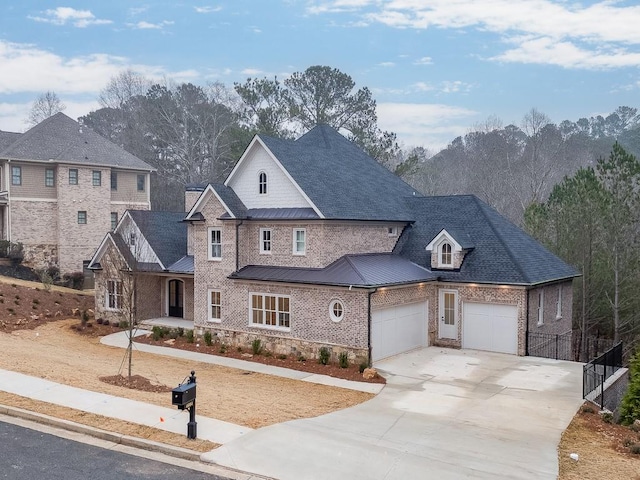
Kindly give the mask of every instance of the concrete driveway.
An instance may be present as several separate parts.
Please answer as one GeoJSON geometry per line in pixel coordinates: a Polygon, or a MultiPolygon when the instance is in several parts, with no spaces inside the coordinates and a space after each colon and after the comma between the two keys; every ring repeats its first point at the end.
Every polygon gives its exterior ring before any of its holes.
{"type": "Polygon", "coordinates": [[[557,479],[557,447],[561,434],[581,404],[582,365],[577,363],[490,353],[430,347],[375,364],[387,378],[388,384],[377,397],[363,404],[316,418],[288,422],[254,431],[202,456],[203,460],[283,480],[329,478],[373,480],[407,479],[557,479]]]}

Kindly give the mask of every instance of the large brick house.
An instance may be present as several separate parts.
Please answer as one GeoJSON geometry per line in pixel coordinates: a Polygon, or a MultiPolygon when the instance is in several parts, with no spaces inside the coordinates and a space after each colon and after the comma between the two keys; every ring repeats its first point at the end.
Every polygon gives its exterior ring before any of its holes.
{"type": "Polygon", "coordinates": [[[114,227],[126,209],[150,209],[150,174],[154,168],[62,113],[58,113],[23,133],[0,132],[0,239],[23,243],[26,261],[36,267],[58,266],[62,274],[81,271],[106,233],[114,227]]]}
{"type": "Polygon", "coordinates": [[[92,260],[97,280],[96,315],[118,317],[119,279],[106,274],[106,262],[113,262],[114,255],[130,265],[136,255],[130,240],[140,248],[139,236],[145,237],[144,254],[136,264],[149,280],[136,306],[140,318],[178,316],[192,321],[196,329],[213,331],[221,341],[246,346],[259,337],[272,352],[299,353],[311,358],[325,345],[335,354],[346,350],[352,358],[376,360],[429,344],[526,355],[527,332],[565,333],[571,330],[573,269],[473,195],[424,197],[328,126],[317,126],[295,142],[256,135],[224,183],[186,191],[187,213],[161,218],[158,212],[129,212],[114,232],[106,237],[92,260]],[[167,242],[176,246],[168,256],[167,242]]]}

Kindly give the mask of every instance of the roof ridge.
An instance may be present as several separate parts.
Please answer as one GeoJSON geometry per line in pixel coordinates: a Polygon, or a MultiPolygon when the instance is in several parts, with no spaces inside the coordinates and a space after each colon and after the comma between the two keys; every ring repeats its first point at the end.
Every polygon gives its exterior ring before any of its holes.
{"type": "Polygon", "coordinates": [[[529,276],[523,269],[512,250],[510,246],[502,237],[498,232],[491,218],[487,214],[484,207],[486,205],[478,197],[474,195],[470,195],[470,196],[479,209],[495,236],[506,250],[507,254],[517,269],[519,273],[528,283],[532,283],[529,276]]]}
{"type": "Polygon", "coordinates": [[[351,254],[348,254],[343,256],[343,257],[347,263],[348,262],[351,267],[356,274],[361,280],[364,284],[366,281],[366,279],[355,265],[351,259],[351,254]]]}

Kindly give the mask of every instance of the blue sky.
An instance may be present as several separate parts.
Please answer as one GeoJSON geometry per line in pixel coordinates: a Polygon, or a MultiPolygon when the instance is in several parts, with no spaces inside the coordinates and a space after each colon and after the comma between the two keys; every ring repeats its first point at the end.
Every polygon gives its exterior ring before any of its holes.
{"type": "Polygon", "coordinates": [[[156,80],[189,81],[198,84],[219,81],[230,86],[249,77],[285,78],[312,65],[329,65],[351,75],[358,87],[369,86],[377,102],[380,127],[396,132],[403,145],[421,145],[435,151],[493,114],[505,124],[520,124],[523,116],[534,106],[555,121],[609,113],[621,105],[640,107],[640,8],[635,1],[491,0],[256,0],[186,1],[86,0],[82,1],[4,0],[0,6],[0,130],[23,131],[31,102],[46,90],[54,90],[67,106],[65,113],[75,118],[97,108],[97,95],[111,77],[128,67],[156,80]]]}

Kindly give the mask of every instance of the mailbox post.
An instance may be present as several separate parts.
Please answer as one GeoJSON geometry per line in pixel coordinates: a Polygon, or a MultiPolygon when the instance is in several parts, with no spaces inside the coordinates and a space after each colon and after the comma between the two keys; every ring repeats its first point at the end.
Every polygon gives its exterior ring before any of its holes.
{"type": "Polygon", "coordinates": [[[177,406],[181,410],[187,409],[189,413],[189,421],[187,427],[187,437],[190,439],[197,439],[197,423],[195,419],[196,411],[196,380],[195,371],[191,370],[191,375],[188,379],[187,383],[181,384],[172,390],[172,404],[177,406]]]}

